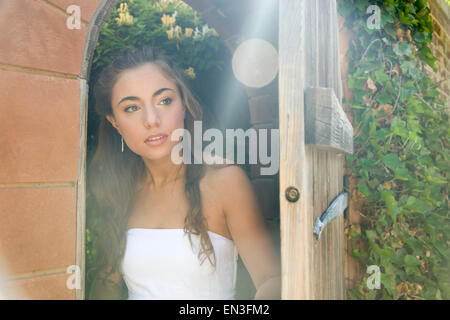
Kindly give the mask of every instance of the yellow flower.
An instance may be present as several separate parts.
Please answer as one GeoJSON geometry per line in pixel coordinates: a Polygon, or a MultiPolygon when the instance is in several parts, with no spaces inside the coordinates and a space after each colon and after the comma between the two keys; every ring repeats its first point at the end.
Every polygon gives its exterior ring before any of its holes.
{"type": "Polygon", "coordinates": [[[123,13],[119,13],[119,17],[114,19],[116,20],[116,21],[119,26],[121,26],[123,22],[123,13]]]}
{"type": "Polygon", "coordinates": [[[174,35],[173,37],[173,30],[174,32],[173,28],[171,29],[166,31],[168,36],[168,39],[173,39],[174,35]]]}
{"type": "Polygon", "coordinates": [[[192,67],[188,67],[190,68],[184,70],[184,74],[190,78],[193,79],[195,79],[196,75],[194,69],[192,67]]]}
{"type": "Polygon", "coordinates": [[[117,18],[115,19],[118,25],[121,26],[122,24],[126,24],[130,25],[133,24],[133,16],[130,15],[129,12],[124,13],[122,12],[119,13],[119,18],[117,18]]]}
{"type": "Polygon", "coordinates": [[[121,12],[126,13],[124,12],[128,11],[128,4],[126,3],[121,3],[120,6],[120,8],[116,11],[121,12]]]}
{"type": "Polygon", "coordinates": [[[164,26],[172,27],[175,24],[176,20],[176,14],[171,16],[164,14],[163,15],[161,18],[161,20],[164,26]]]}
{"type": "Polygon", "coordinates": [[[170,22],[170,18],[171,20],[170,16],[169,16],[165,14],[164,13],[161,19],[164,26],[169,26],[170,22]]]}
{"type": "Polygon", "coordinates": [[[133,17],[134,16],[130,15],[127,11],[125,20],[128,25],[134,24],[133,23],[133,17]]]}
{"type": "Polygon", "coordinates": [[[192,36],[193,30],[192,28],[185,28],[185,36],[189,38],[190,37],[192,36]]]}

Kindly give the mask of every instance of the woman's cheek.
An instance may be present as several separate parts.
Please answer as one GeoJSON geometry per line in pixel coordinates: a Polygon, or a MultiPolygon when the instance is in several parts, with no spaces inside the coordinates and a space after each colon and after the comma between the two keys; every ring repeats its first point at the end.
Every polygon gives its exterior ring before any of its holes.
{"type": "Polygon", "coordinates": [[[139,142],[143,142],[141,143],[144,144],[144,141],[140,141],[142,138],[136,134],[132,132],[130,132],[130,133],[127,140],[129,141],[125,141],[123,142],[127,142],[127,146],[128,146],[130,150],[136,153],[139,153],[139,146],[142,144],[139,142]]]}

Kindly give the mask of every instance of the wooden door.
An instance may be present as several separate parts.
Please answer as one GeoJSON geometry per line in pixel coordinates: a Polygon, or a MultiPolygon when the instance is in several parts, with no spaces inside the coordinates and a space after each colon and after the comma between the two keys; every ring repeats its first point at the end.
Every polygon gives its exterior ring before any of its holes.
{"type": "Polygon", "coordinates": [[[280,152],[280,217],[282,272],[282,299],[345,299],[344,264],[345,243],[344,232],[344,218],[342,214],[325,227],[319,239],[314,238],[313,230],[316,218],[321,216],[333,200],[343,189],[343,178],[344,154],[353,152],[353,130],[340,105],[342,93],[340,76],[337,13],[335,0],[280,0],[279,5],[279,104],[280,152]],[[299,198],[294,202],[287,190],[298,190],[299,198]]]}

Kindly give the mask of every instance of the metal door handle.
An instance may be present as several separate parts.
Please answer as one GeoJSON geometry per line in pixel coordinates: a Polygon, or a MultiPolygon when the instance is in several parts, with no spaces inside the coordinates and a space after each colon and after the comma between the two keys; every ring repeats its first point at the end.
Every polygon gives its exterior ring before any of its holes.
{"type": "Polygon", "coordinates": [[[326,225],[343,213],[347,209],[348,205],[348,192],[343,191],[333,200],[329,206],[323,213],[320,218],[316,217],[313,233],[318,241],[322,232],[326,225]]]}

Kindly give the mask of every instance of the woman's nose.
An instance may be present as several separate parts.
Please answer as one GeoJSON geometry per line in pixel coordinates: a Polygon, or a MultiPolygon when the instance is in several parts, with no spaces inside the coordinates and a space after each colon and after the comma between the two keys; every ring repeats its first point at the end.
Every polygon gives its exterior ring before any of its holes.
{"type": "Polygon", "coordinates": [[[152,127],[160,124],[160,118],[158,112],[158,110],[152,105],[148,105],[145,107],[144,118],[145,116],[144,123],[146,127],[152,127]]]}

